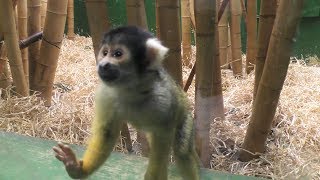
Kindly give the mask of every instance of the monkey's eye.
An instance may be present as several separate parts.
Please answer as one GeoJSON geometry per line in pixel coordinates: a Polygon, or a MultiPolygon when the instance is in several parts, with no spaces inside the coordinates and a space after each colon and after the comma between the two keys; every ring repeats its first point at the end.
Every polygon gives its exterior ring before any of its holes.
{"type": "Polygon", "coordinates": [[[121,50],[116,50],[113,55],[115,57],[121,57],[123,54],[121,50]]]}
{"type": "Polygon", "coordinates": [[[103,52],[103,56],[106,56],[108,54],[108,50],[104,50],[103,52]]]}

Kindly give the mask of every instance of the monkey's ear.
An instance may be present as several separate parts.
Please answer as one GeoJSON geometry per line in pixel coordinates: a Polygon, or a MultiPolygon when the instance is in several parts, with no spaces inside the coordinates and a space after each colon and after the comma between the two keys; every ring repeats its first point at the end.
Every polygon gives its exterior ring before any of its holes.
{"type": "Polygon", "coordinates": [[[150,62],[151,67],[152,66],[156,66],[161,63],[167,53],[169,49],[161,44],[161,43],[158,39],[154,38],[151,38],[146,41],[146,52],[147,58],[150,62]]]}

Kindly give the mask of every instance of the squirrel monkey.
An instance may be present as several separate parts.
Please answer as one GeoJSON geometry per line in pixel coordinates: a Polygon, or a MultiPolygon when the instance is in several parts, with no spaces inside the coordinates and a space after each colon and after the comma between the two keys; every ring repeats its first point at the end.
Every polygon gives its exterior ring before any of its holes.
{"type": "Polygon", "coordinates": [[[75,178],[85,178],[91,174],[103,164],[110,154],[120,133],[121,126],[123,122],[128,122],[138,129],[146,132],[150,148],[149,159],[149,163],[144,178],[146,180],[166,180],[170,150],[172,148],[178,169],[185,180],[199,180],[199,162],[194,145],[194,132],[193,119],[189,109],[187,99],[181,88],[175,83],[164,69],[161,64],[168,50],[150,33],[134,26],[125,26],[111,30],[104,35],[98,57],[97,69],[101,82],[96,92],[95,101],[95,114],[92,126],[92,135],[89,140],[88,145],[82,160],[78,160],[70,147],[60,143],[53,148],[57,159],[63,162],[70,177],[75,178]]]}

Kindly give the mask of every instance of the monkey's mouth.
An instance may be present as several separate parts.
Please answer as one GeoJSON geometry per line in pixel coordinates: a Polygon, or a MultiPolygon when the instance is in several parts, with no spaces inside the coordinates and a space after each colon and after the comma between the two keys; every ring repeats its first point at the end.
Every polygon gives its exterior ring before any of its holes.
{"type": "Polygon", "coordinates": [[[110,82],[114,81],[119,78],[120,74],[120,71],[116,68],[114,68],[111,66],[107,68],[103,67],[104,66],[99,66],[98,70],[98,74],[101,79],[106,82],[110,82]]]}

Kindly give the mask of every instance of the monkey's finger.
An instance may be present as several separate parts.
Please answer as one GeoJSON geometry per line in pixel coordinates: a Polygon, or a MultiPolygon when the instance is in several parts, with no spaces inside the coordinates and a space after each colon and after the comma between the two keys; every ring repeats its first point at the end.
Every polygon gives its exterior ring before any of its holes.
{"type": "Polygon", "coordinates": [[[60,143],[58,143],[58,145],[61,149],[61,150],[67,154],[71,153],[72,152],[73,153],[70,147],[67,145],[60,143]]]}
{"type": "Polygon", "coordinates": [[[72,149],[67,145],[65,145],[61,143],[57,145],[61,148],[61,149],[67,158],[71,160],[76,161],[76,156],[72,149]]]}
{"type": "Polygon", "coordinates": [[[55,157],[60,161],[65,162],[65,156],[62,156],[58,154],[56,154],[55,157]]]}
{"type": "Polygon", "coordinates": [[[57,144],[59,148],[63,149],[62,150],[66,147],[64,146],[68,146],[63,144],[64,143],[58,142],[58,144],[57,144]]]}
{"type": "Polygon", "coordinates": [[[54,148],[53,146],[53,151],[57,154],[65,156],[65,154],[61,149],[61,148],[55,146],[54,148]]]}
{"type": "Polygon", "coordinates": [[[71,154],[71,156],[75,156],[75,155],[73,151],[70,147],[65,145],[66,146],[62,149],[64,152],[64,153],[70,156],[71,154]]]}

